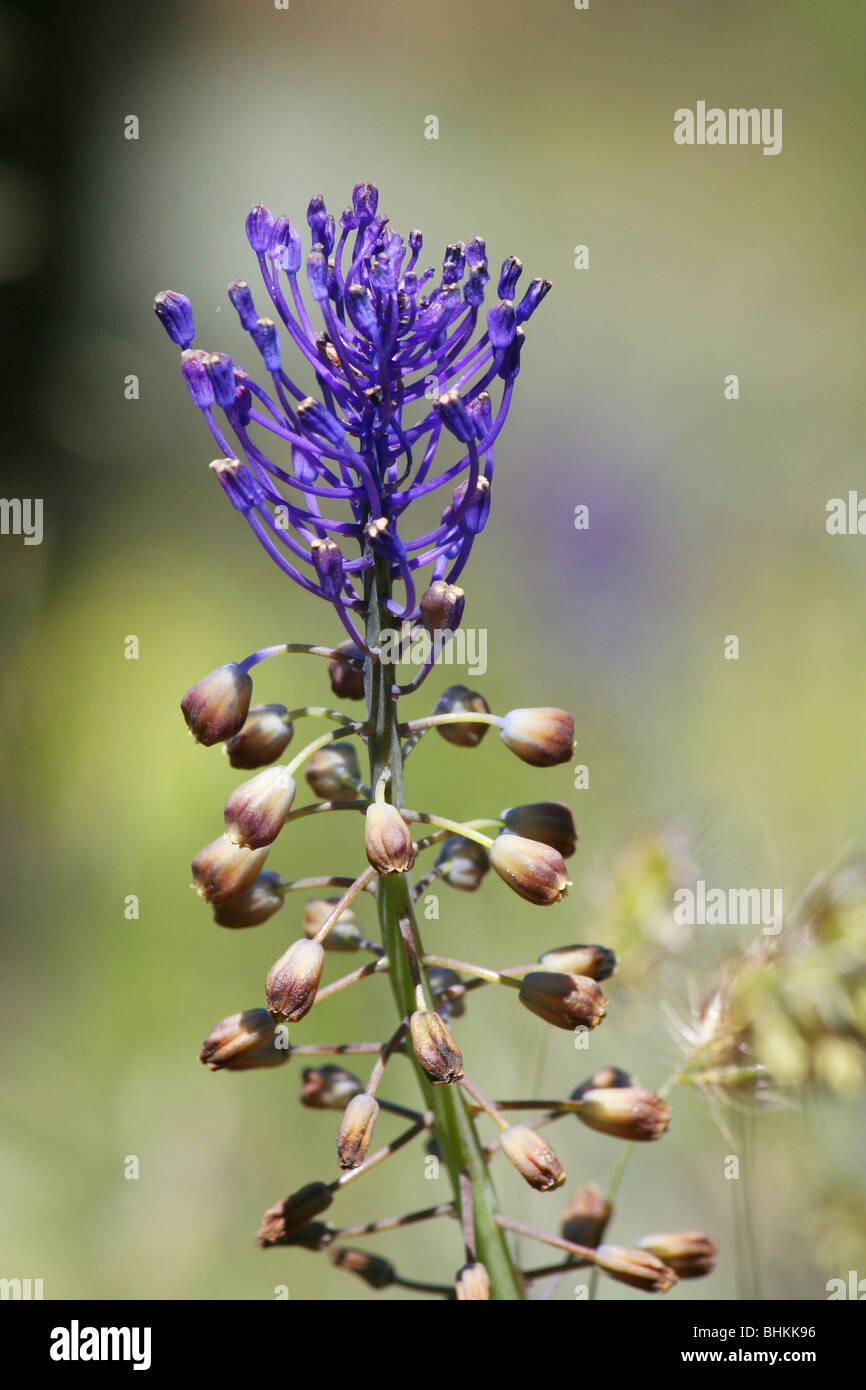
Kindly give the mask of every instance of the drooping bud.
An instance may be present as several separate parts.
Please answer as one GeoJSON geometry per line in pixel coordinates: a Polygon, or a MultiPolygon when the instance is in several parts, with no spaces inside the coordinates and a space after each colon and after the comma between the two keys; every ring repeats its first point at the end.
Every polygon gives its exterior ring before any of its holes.
{"type": "Polygon", "coordinates": [[[354,1169],[362,1164],[366,1155],[379,1109],[378,1104],[374,1098],[366,1094],[362,1093],[353,1097],[347,1105],[337,1133],[336,1142],[338,1162],[342,1169],[354,1169]]]}
{"type": "Polygon", "coordinates": [[[232,737],[239,732],[247,718],[252,690],[252,680],[246,671],[234,663],[229,663],[209,673],[190,688],[181,700],[181,708],[186,722],[197,742],[210,746],[232,737]]]}
{"type": "Polygon", "coordinates": [[[562,1237],[572,1243],[594,1248],[600,1243],[613,1210],[601,1190],[595,1184],[589,1183],[581,1186],[563,1211],[561,1219],[560,1230],[562,1237]]]}
{"type": "Polygon", "coordinates": [[[294,780],[285,766],[268,767],[235,789],[226,802],[224,810],[225,835],[234,843],[260,849],[272,843],[285,823],[291,809],[296,790],[294,780]]]}
{"type": "Polygon", "coordinates": [[[269,919],[282,907],[284,900],[283,894],[279,891],[280,875],[273,872],[261,872],[247,891],[214,907],[214,920],[218,925],[229,928],[244,928],[258,925],[269,919]]]}
{"type": "Polygon", "coordinates": [[[324,950],[320,944],[302,937],[293,943],[280,959],[271,967],[266,984],[266,996],[269,1012],[276,1017],[291,1022],[298,1021],[308,1013],[314,1002],[321,978],[324,962],[324,950]]]}
{"type": "Polygon", "coordinates": [[[665,1293],[678,1281],[675,1271],[647,1251],[612,1245],[600,1245],[595,1263],[610,1276],[618,1281],[650,1293],[665,1293]]]}
{"type": "Polygon", "coordinates": [[[610,1136],[634,1142],[658,1141],[668,1129],[670,1114],[668,1104],[655,1093],[641,1086],[615,1087],[584,1091],[579,1119],[590,1128],[610,1136]]]}
{"type": "Polygon", "coordinates": [[[506,831],[496,837],[489,852],[490,863],[499,876],[522,898],[537,905],[550,905],[561,900],[571,885],[563,858],[558,851],[542,843],[506,831]]]}
{"type": "Polygon", "coordinates": [[[524,761],[534,766],[553,766],[567,762],[571,759],[575,747],[573,718],[568,712],[555,708],[540,707],[514,709],[506,714],[499,735],[509,749],[524,761]]]}
{"type": "Polygon", "coordinates": [[[589,1091],[613,1088],[633,1088],[636,1084],[634,1077],[627,1072],[619,1068],[608,1066],[598,1069],[585,1081],[578,1086],[570,1095],[570,1100],[580,1100],[589,1091]]]}
{"type": "Polygon", "coordinates": [[[436,858],[435,864],[440,876],[449,886],[462,891],[477,891],[490,866],[487,852],[482,845],[463,836],[453,835],[443,841],[436,858]]]}
{"type": "Polygon", "coordinates": [[[614,972],[618,959],[612,950],[597,944],[587,944],[562,947],[546,952],[539,957],[539,963],[548,970],[565,972],[570,975],[587,976],[597,981],[609,978],[614,972]]]}
{"type": "Polygon", "coordinates": [[[369,864],[381,875],[387,875],[405,872],[411,869],[415,860],[416,852],[409,828],[396,807],[387,803],[374,803],[367,807],[365,818],[365,850],[369,864]]]}
{"type": "Polygon", "coordinates": [[[450,991],[446,999],[439,1002],[441,1007],[446,1008],[449,1015],[454,1018],[461,1017],[465,1014],[465,987],[459,977],[453,970],[443,967],[433,967],[428,970],[428,981],[434,998],[440,995],[445,991],[450,991]]]}
{"type": "MultiPolygon", "coordinates": [[[[340,699],[360,700],[364,698],[364,673],[362,665],[334,659],[329,662],[328,669],[332,691],[340,699]]],[[[349,639],[337,645],[336,650],[362,660],[363,654],[358,646],[349,639]]]]}
{"type": "Polygon", "coordinates": [[[421,595],[419,606],[421,621],[429,634],[439,631],[454,632],[459,628],[465,605],[464,591],[458,587],[438,579],[421,595]]]}
{"type": "Polygon", "coordinates": [[[333,1199],[329,1186],[321,1182],[311,1182],[266,1211],[256,1242],[263,1248],[291,1243],[291,1237],[330,1207],[333,1199]]]}
{"type": "Polygon", "coordinates": [[[418,1010],[410,1016],[410,1034],[415,1055],[422,1069],[434,1085],[450,1083],[461,1078],[463,1074],[463,1061],[462,1056],[454,1040],[439,1014],[428,1010],[418,1010]]]}
{"type": "Polygon", "coordinates": [[[396,1278],[396,1270],[387,1260],[360,1250],[340,1247],[330,1251],[330,1257],[335,1266],[355,1274],[371,1287],[377,1289],[382,1289],[393,1283],[396,1278]]]}
{"type": "Polygon", "coordinates": [[[193,885],[200,896],[211,904],[218,905],[244,894],[253,885],[267,857],[267,848],[253,849],[233,844],[224,834],[200,851],[192,862],[193,885]]]}
{"type": "Polygon", "coordinates": [[[232,767],[247,770],[263,767],[275,761],[290,743],[293,735],[293,724],[286,718],[287,708],[280,704],[260,704],[250,708],[248,715],[241,729],[225,743],[225,749],[232,767]]]}
{"type": "Polygon", "coordinates": [[[519,996],[521,1003],[530,1011],[554,1026],[570,1030],[580,1027],[592,1030],[603,1020],[608,1002],[599,987],[593,979],[558,972],[534,971],[526,975],[521,982],[519,996]]]}
{"type": "MultiPolygon", "coordinates": [[[[323,943],[325,950],[342,951],[354,951],[360,948],[363,939],[354,913],[350,907],[346,907],[329,929],[323,943]]],[[[305,935],[309,938],[315,937],[331,914],[339,899],[310,899],[306,904],[303,925],[305,935]]]]}
{"type": "Polygon", "coordinates": [[[578,836],[571,810],[566,804],[554,801],[517,806],[501,811],[501,817],[507,829],[519,835],[545,843],[558,850],[565,859],[575,852],[578,836]]]}
{"type": "Polygon", "coordinates": [[[273,1020],[265,1009],[255,1008],[231,1015],[215,1025],[202,1044],[199,1060],[213,1070],[242,1070],[279,1065],[290,1058],[287,1030],[273,1020]]]}
{"type": "Polygon", "coordinates": [[[300,1100],[305,1107],[317,1109],[338,1109],[343,1110],[350,1100],[363,1090],[362,1081],[356,1076],[333,1063],[319,1067],[305,1068],[302,1074],[303,1085],[300,1100]]]}
{"type": "Polygon", "coordinates": [[[213,387],[206,368],[207,354],[200,350],[185,349],[181,355],[181,372],[193,403],[198,409],[205,410],[213,406],[215,400],[213,387]]]}
{"type": "MultiPolygon", "coordinates": [[[[440,697],[434,708],[434,714],[466,713],[489,713],[489,706],[482,695],[458,683],[447,688],[440,697]]],[[[435,725],[438,733],[447,741],[460,747],[474,747],[479,744],[490,726],[485,723],[460,723],[435,725]]]]}
{"type": "Polygon", "coordinates": [[[455,1283],[456,1301],[490,1301],[490,1280],[485,1266],[477,1260],[463,1266],[456,1275],[455,1283]]]}
{"type": "Polygon", "coordinates": [[[690,1231],[647,1235],[638,1242],[639,1249],[648,1251],[666,1264],[681,1278],[695,1278],[711,1273],[715,1266],[718,1250],[717,1245],[703,1233],[690,1231]]]}
{"type": "Polygon", "coordinates": [[[172,341],[183,349],[187,349],[194,338],[194,325],[190,300],[183,294],[173,291],[164,291],[157,295],[154,302],[154,312],[172,341]]]}
{"type": "Polygon", "coordinates": [[[357,755],[354,746],[348,742],[338,742],[319,749],[311,758],[306,769],[306,779],[316,796],[327,800],[351,800],[356,798],[361,777],[357,755]]]}
{"type": "Polygon", "coordinates": [[[560,1187],[565,1181],[565,1173],[555,1153],[540,1134],[527,1125],[513,1125],[501,1133],[500,1140],[503,1151],[514,1166],[531,1186],[538,1191],[548,1191],[560,1187]]]}
{"type": "Polygon", "coordinates": [[[257,253],[266,253],[270,247],[274,224],[274,218],[268,209],[261,203],[256,203],[252,208],[246,219],[246,233],[252,249],[257,253]]]}

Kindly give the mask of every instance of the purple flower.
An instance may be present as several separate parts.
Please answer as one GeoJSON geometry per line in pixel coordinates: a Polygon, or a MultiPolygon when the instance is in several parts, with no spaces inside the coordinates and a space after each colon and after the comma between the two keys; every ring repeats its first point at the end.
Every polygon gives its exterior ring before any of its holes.
{"type": "Polygon", "coordinates": [[[264,388],[225,354],[190,349],[194,331],[189,300],[173,291],[158,295],[154,309],[172,341],[182,348],[182,372],[194,403],[202,412],[222,456],[212,468],[235,508],[242,513],[271,559],[302,587],[332,603],[354,641],[362,640],[352,615],[364,614],[364,574],[381,558],[397,588],[387,605],[398,619],[417,619],[418,571],[429,571],[422,586],[457,580],[489,512],[495,443],[508,413],[524,337],[522,328],[551,286],[547,280],[534,280],[516,307],[513,298],[522,263],[510,256],[503,264],[498,284],[499,301],[479,324],[489,273],[483,239],[447,246],[438,285],[434,268],[416,269],[423,242],[418,230],[405,241],[378,212],[378,190],[361,182],[337,224],[318,195],[306,209],[312,247],[303,264],[300,233],[287,216],[275,217],[259,203],[249,212],[245,228],[276,316],[259,317],[247,282],[235,281],[227,293],[270,381],[264,388]],[[441,522],[422,535],[410,535],[403,516],[412,502],[442,490],[441,522]],[[278,320],[290,347],[317,383],[317,398],[310,397],[285,370],[278,320]],[[302,266],[322,324],[315,328],[298,282],[302,266]],[[439,445],[447,434],[455,444],[450,462],[440,461],[439,445]]]}

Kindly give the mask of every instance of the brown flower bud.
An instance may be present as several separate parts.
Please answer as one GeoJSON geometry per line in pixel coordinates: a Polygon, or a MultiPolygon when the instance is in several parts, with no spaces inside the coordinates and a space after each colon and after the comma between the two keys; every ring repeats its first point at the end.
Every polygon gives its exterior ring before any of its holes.
{"type": "Polygon", "coordinates": [[[654,1234],[643,1237],[638,1243],[640,1249],[648,1251],[664,1262],[681,1278],[695,1278],[711,1273],[715,1266],[718,1250],[717,1245],[703,1233],[690,1231],[674,1233],[654,1234]]]}
{"type": "MultiPolygon", "coordinates": [[[[323,944],[325,950],[340,951],[354,951],[359,949],[363,939],[354,913],[350,907],[346,907],[330,928],[323,944]]],[[[311,899],[306,903],[303,925],[305,935],[309,938],[315,937],[331,914],[339,899],[335,897],[330,899],[311,899]]]]}
{"type": "Polygon", "coordinates": [[[198,1059],[212,1070],[243,1070],[278,1065],[288,1060],[290,1056],[286,1029],[274,1021],[265,1009],[256,1008],[234,1014],[217,1023],[203,1042],[198,1059]]]}
{"type": "Polygon", "coordinates": [[[268,767],[235,789],[226,802],[224,810],[225,835],[234,843],[253,848],[260,848],[270,845],[283,827],[291,809],[295,794],[295,782],[284,766],[268,767]]]}
{"type": "Polygon", "coordinates": [[[249,675],[236,664],[229,663],[209,673],[190,688],[181,700],[181,708],[187,724],[197,742],[210,746],[232,737],[241,729],[247,717],[252,691],[252,681],[249,675]]]}
{"type": "Polygon", "coordinates": [[[461,1053],[439,1014],[426,1010],[418,1010],[410,1016],[410,1033],[415,1056],[428,1078],[435,1084],[448,1084],[463,1077],[463,1061],[461,1053]]]}
{"type": "Polygon", "coordinates": [[[225,743],[225,749],[231,766],[238,769],[256,769],[274,762],[282,753],[291,741],[293,734],[293,724],[286,718],[287,708],[280,704],[261,704],[252,707],[241,729],[225,743]]]}
{"type": "Polygon", "coordinates": [[[504,1153],[529,1184],[538,1191],[548,1191],[560,1187],[565,1181],[565,1174],[554,1151],[536,1131],[525,1125],[513,1125],[500,1134],[500,1142],[504,1153]]]}
{"type": "Polygon", "coordinates": [[[520,1001],[527,1009],[554,1026],[570,1030],[580,1027],[592,1030],[603,1020],[606,1011],[607,1001],[599,986],[590,978],[549,971],[532,971],[521,980],[519,995],[520,1001]]]}
{"type": "Polygon", "coordinates": [[[552,766],[568,762],[571,758],[575,747],[573,718],[567,712],[556,708],[541,707],[515,709],[506,713],[499,735],[509,749],[524,761],[534,766],[552,766]]]}
{"type": "Polygon", "coordinates": [[[587,976],[598,981],[609,978],[614,972],[618,959],[612,950],[597,944],[560,947],[546,952],[539,957],[539,963],[549,970],[562,971],[574,975],[587,976]]]}
{"type": "MultiPolygon", "coordinates": [[[[434,708],[434,714],[458,713],[489,713],[489,707],[482,695],[463,685],[456,684],[447,688],[440,697],[434,708]]],[[[470,748],[478,745],[486,734],[490,726],[486,723],[457,723],[434,726],[441,737],[447,741],[458,746],[470,748]]]]}
{"type": "Polygon", "coordinates": [[[266,998],[269,1011],[272,1015],[290,1022],[298,1021],[306,1015],[312,1007],[320,984],[324,961],[324,950],[319,943],[302,938],[293,943],[280,959],[271,967],[266,984],[266,998]]]}
{"type": "Polygon", "coordinates": [[[257,1243],[262,1247],[290,1244],[293,1237],[312,1221],[330,1207],[333,1199],[331,1191],[327,1185],[321,1182],[311,1182],[265,1212],[260,1230],[257,1236],[257,1243]]]}
{"type": "Polygon", "coordinates": [[[600,1068],[570,1094],[570,1100],[582,1099],[585,1094],[590,1091],[612,1088],[633,1088],[636,1084],[634,1077],[622,1069],[608,1066],[600,1068]]]}
{"type": "Polygon", "coordinates": [[[590,1128],[610,1136],[630,1141],[644,1142],[658,1140],[668,1129],[670,1112],[667,1103],[652,1091],[640,1086],[616,1087],[584,1091],[579,1119],[590,1128]]]}
{"type": "Polygon", "coordinates": [[[465,597],[463,589],[438,579],[420,596],[419,607],[421,621],[428,633],[439,631],[453,632],[459,627],[465,606],[465,597]]]}
{"type": "Polygon", "coordinates": [[[306,779],[314,794],[324,800],[356,800],[361,775],[356,750],[350,742],[338,742],[319,749],[310,759],[306,769],[306,779]]]}
{"type": "Polygon", "coordinates": [[[613,1210],[601,1190],[593,1183],[581,1185],[562,1213],[560,1229],[563,1238],[575,1244],[595,1248],[601,1240],[613,1210]]]}
{"type": "MultiPolygon", "coordinates": [[[[335,658],[329,664],[328,669],[332,691],[340,699],[360,700],[364,698],[364,673],[362,664],[355,664],[335,658]]],[[[336,650],[358,658],[363,663],[363,653],[350,639],[338,644],[336,650]]]]}
{"type": "Polygon", "coordinates": [[[337,1154],[339,1166],[344,1169],[354,1169],[362,1164],[367,1152],[379,1110],[378,1104],[374,1098],[366,1094],[362,1093],[353,1097],[347,1105],[337,1132],[336,1140],[337,1154]]]}
{"type": "Polygon", "coordinates": [[[224,834],[200,851],[192,862],[193,885],[200,896],[212,905],[218,905],[244,894],[254,883],[267,857],[267,848],[254,849],[235,845],[224,834]]]}
{"type": "Polygon", "coordinates": [[[561,900],[566,894],[571,884],[564,861],[558,851],[542,843],[506,831],[496,837],[489,852],[490,863],[499,876],[522,898],[537,905],[550,905],[561,900]]]}
{"type": "Polygon", "coordinates": [[[464,1016],[465,1010],[465,986],[458,975],[453,970],[443,967],[433,967],[428,970],[428,981],[434,997],[447,990],[452,991],[443,1003],[449,1015],[456,1018],[464,1016]]]}
{"type": "Polygon", "coordinates": [[[330,1251],[330,1257],[335,1266],[355,1274],[371,1287],[377,1289],[382,1289],[393,1283],[396,1278],[396,1270],[387,1260],[360,1250],[340,1247],[330,1251]]]}
{"type": "Polygon", "coordinates": [[[449,886],[462,891],[477,891],[490,866],[487,852],[483,846],[462,836],[452,835],[443,841],[436,858],[435,864],[440,876],[449,886]]]}
{"type": "Polygon", "coordinates": [[[387,803],[374,803],[367,807],[365,822],[365,850],[369,863],[381,876],[408,871],[414,864],[416,852],[408,825],[395,807],[387,803]]]}
{"type": "Polygon", "coordinates": [[[558,850],[565,859],[575,852],[578,836],[570,808],[563,803],[554,801],[522,805],[503,810],[501,816],[507,829],[527,838],[543,842],[558,850]]]}
{"type": "Polygon", "coordinates": [[[268,871],[258,874],[250,888],[240,895],[215,906],[213,915],[216,924],[230,928],[245,928],[261,924],[272,916],[282,907],[284,899],[278,888],[281,875],[268,871]]]}
{"type": "Polygon", "coordinates": [[[675,1271],[647,1251],[612,1245],[600,1245],[597,1251],[596,1264],[615,1280],[651,1293],[665,1293],[678,1281],[675,1271]]]}
{"type": "Polygon", "coordinates": [[[320,1252],[331,1244],[337,1229],[329,1223],[315,1222],[308,1223],[292,1233],[278,1243],[288,1246],[305,1249],[314,1252],[320,1252]]]}
{"type": "Polygon", "coordinates": [[[456,1301],[490,1301],[490,1283],[488,1274],[484,1265],[477,1261],[465,1264],[458,1272],[455,1281],[456,1301]]]}
{"type": "Polygon", "coordinates": [[[334,1064],[330,1064],[319,1067],[312,1067],[304,1069],[302,1076],[303,1083],[301,1101],[305,1107],[318,1109],[344,1109],[347,1103],[364,1089],[361,1080],[353,1074],[334,1064]]]}

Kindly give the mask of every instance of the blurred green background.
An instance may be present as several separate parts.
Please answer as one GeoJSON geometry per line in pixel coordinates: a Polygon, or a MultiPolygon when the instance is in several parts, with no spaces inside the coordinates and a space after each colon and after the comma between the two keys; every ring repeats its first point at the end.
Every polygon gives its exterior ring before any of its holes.
{"type": "MultiPolygon", "coordinates": [[[[474,897],[441,891],[441,919],[425,928],[429,947],[504,967],[565,942],[595,938],[612,862],[633,836],[676,821],[710,884],[782,886],[791,905],[812,877],[863,847],[864,538],[827,536],[825,503],[861,486],[861,13],[853,3],[681,3],[428,5],[195,2],[181,6],[111,7],[47,15],[27,6],[0,5],[6,158],[0,164],[7,441],[3,495],[45,497],[44,544],[3,536],[3,906],[2,1275],[43,1278],[46,1297],[268,1298],[284,1283],[293,1298],[376,1296],[305,1251],[257,1252],[251,1239],[264,1208],[313,1177],[332,1176],[334,1119],[299,1107],[300,1068],[211,1076],[195,1059],[202,1036],[225,1014],[261,1003],[265,970],[296,934],[301,901],[250,933],[221,931],[188,888],[190,856],[219,830],[222,801],[239,776],[185,735],[177,702],[205,671],[276,640],[339,641],[337,622],[272,569],[207,472],[214,446],[189,402],[150,302],[167,286],[192,296],[200,344],[247,355],[224,286],[257,272],[242,226],[253,200],[300,220],[316,191],[338,215],[358,179],[373,179],[395,227],[424,229],[422,264],[439,264],[445,242],[484,234],[493,271],[510,252],[555,289],[529,326],[513,413],[498,451],[494,514],[466,572],[467,623],[489,629],[489,673],[477,681],[493,709],[547,702],[572,709],[591,787],[574,793],[568,768],[539,773],[513,760],[493,736],[471,753],[428,738],[409,764],[410,804],[469,818],[542,797],[571,800],[581,834],[571,897],[543,916],[491,881],[474,897]],[[697,102],[784,108],[784,152],[674,145],[673,111],[697,102]],[[740,400],[723,399],[726,374],[739,375],[740,400]],[[590,506],[590,530],[574,531],[576,505],[590,506]],[[723,660],[726,635],[739,636],[740,660],[723,660]],[[140,140],[123,139],[126,115],[140,117],[140,140]],[[589,246],[589,269],[573,269],[575,245],[589,246]],[[140,399],[124,399],[126,375],[140,378],[140,399]],[[140,1159],[139,1180],[124,1179],[126,1155],[140,1159]],[[140,898],[139,920],[123,916],[128,894],[140,898]],[[423,138],[429,114],[439,117],[439,140],[423,138]],[[127,636],[139,638],[139,660],[124,659],[127,636]]],[[[813,1094],[756,1122],[753,1188],[765,1296],[821,1299],[827,1278],[865,1269],[861,1098],[813,1094]]],[[[488,990],[457,1027],[468,1070],[489,1094],[566,1093],[596,1065],[615,1062],[659,1086],[677,1058],[659,1006],[679,1008],[746,939],[733,928],[692,943],[661,982],[630,995],[627,958],[588,1062],[570,1040],[488,990]]],[[[696,1095],[676,1093],[671,1134],[634,1155],[610,1234],[626,1244],[648,1230],[704,1228],[721,1242],[718,1272],[668,1296],[730,1298],[737,1293],[731,1185],[721,1178],[729,1145],[696,1095]]],[[[364,1220],[446,1199],[446,1178],[429,1184],[413,1150],[348,1191],[338,1221],[364,1220]]],[[[353,871],[361,861],[357,823],[306,821],[281,838],[269,861],[286,874],[353,871]]],[[[381,1037],[392,1014],[386,981],[373,980],[297,1025],[294,1042],[381,1037]]],[[[459,1256],[454,1229],[442,1223],[367,1242],[408,1274],[451,1277],[459,1256]]],[[[569,1122],[551,1132],[570,1181],[608,1183],[620,1147],[569,1122]]],[[[259,668],[256,699],[328,702],[325,663],[295,657],[259,668]]],[[[509,1212],[554,1230],[564,1196],[535,1196],[514,1174],[496,1171],[509,1212]]],[[[421,713],[456,675],[434,676],[412,706],[421,713]]],[[[410,1098],[408,1071],[394,1067],[391,1095],[410,1098]]],[[[633,1296],[608,1282],[601,1296],[633,1296]]]]}

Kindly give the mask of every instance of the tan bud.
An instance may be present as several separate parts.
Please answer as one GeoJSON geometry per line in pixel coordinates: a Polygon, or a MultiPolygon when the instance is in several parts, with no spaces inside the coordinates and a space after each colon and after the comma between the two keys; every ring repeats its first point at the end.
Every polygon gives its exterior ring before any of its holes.
{"type": "MultiPolygon", "coordinates": [[[[331,951],[353,951],[358,950],[363,939],[354,912],[347,906],[330,928],[323,944],[325,949],[331,951]]],[[[303,925],[305,935],[310,938],[315,937],[331,914],[339,899],[311,899],[306,903],[303,925]]]]}
{"type": "Polygon", "coordinates": [[[601,1240],[613,1210],[601,1190],[593,1183],[581,1185],[562,1213],[560,1229],[563,1238],[575,1244],[595,1248],[601,1240]]]}
{"type": "Polygon", "coordinates": [[[508,1159],[532,1187],[539,1191],[548,1191],[560,1187],[565,1181],[565,1173],[554,1151],[536,1131],[525,1125],[514,1125],[503,1131],[500,1136],[501,1146],[508,1159]]]}
{"type": "Polygon", "coordinates": [[[321,748],[311,757],[306,769],[306,779],[314,794],[324,800],[352,800],[357,798],[361,773],[356,751],[350,742],[339,742],[321,748]]]}
{"type": "Polygon", "coordinates": [[[644,1142],[656,1140],[663,1136],[668,1129],[670,1112],[667,1103],[652,1091],[640,1086],[616,1087],[584,1091],[579,1119],[589,1127],[604,1134],[629,1141],[644,1142]]]}
{"type": "Polygon", "coordinates": [[[423,1071],[434,1084],[448,1084],[461,1078],[463,1074],[463,1061],[462,1056],[452,1036],[438,1013],[426,1010],[418,1010],[410,1017],[410,1034],[415,1055],[423,1071]]]}
{"type": "Polygon", "coordinates": [[[454,632],[460,625],[465,605],[465,595],[463,590],[442,580],[437,580],[422,594],[419,603],[420,620],[429,634],[438,631],[454,632]]]}
{"type": "Polygon", "coordinates": [[[638,1242],[639,1248],[650,1252],[667,1265],[681,1278],[695,1278],[711,1273],[715,1266],[718,1252],[718,1246],[704,1233],[691,1231],[674,1233],[652,1234],[644,1237],[638,1242]]]}
{"type": "Polygon", "coordinates": [[[294,726],[287,718],[287,708],[280,704],[262,704],[251,707],[241,730],[226,742],[225,749],[231,766],[238,769],[254,769],[266,766],[279,758],[292,739],[294,726]]]}
{"type": "MultiPolygon", "coordinates": [[[[482,695],[462,685],[454,685],[447,688],[440,697],[434,708],[434,714],[457,713],[490,713],[489,706],[482,695]]],[[[441,737],[450,743],[463,747],[476,747],[487,733],[490,726],[486,723],[461,723],[434,726],[441,737]]]]}
{"type": "Polygon", "coordinates": [[[607,1001],[597,983],[589,977],[574,976],[560,972],[534,971],[526,975],[521,982],[519,996],[521,1003],[530,1011],[554,1026],[570,1030],[579,1027],[594,1029],[605,1016],[607,1001]]]}
{"type": "Polygon", "coordinates": [[[394,1282],[396,1275],[394,1268],[386,1259],[369,1254],[364,1251],[341,1247],[330,1251],[330,1257],[335,1266],[355,1274],[371,1287],[378,1289],[385,1288],[394,1282]]]}
{"type": "Polygon", "coordinates": [[[257,1236],[257,1243],[262,1247],[293,1243],[291,1238],[331,1206],[333,1198],[329,1187],[321,1182],[311,1182],[265,1212],[260,1230],[257,1236]]]}
{"type": "Polygon", "coordinates": [[[455,1289],[457,1301],[490,1301],[490,1283],[487,1271],[484,1265],[477,1261],[473,1261],[463,1266],[456,1276],[455,1289]]]}
{"type": "Polygon", "coordinates": [[[347,1103],[363,1089],[362,1081],[353,1074],[336,1065],[330,1064],[319,1067],[305,1068],[302,1074],[303,1083],[301,1101],[305,1107],[318,1109],[344,1109],[347,1103]]]}
{"type": "Polygon", "coordinates": [[[319,943],[302,938],[293,943],[280,959],[271,967],[266,984],[266,995],[269,1012],[273,1015],[289,1022],[297,1021],[305,1016],[313,1006],[320,982],[324,963],[324,950],[319,943]]]}
{"type": "Polygon", "coordinates": [[[436,997],[445,991],[452,991],[444,1002],[444,1006],[451,1017],[458,1018],[465,1014],[465,986],[458,975],[453,970],[443,967],[433,967],[428,970],[428,980],[432,994],[436,997]]]}
{"type": "Polygon", "coordinates": [[[575,747],[573,718],[565,711],[554,708],[541,707],[515,709],[506,713],[499,735],[509,749],[524,761],[534,766],[552,766],[568,762],[571,758],[575,747]]]}
{"type": "Polygon", "coordinates": [[[519,835],[545,843],[558,850],[565,859],[575,853],[578,837],[571,810],[566,804],[554,801],[521,805],[503,810],[501,816],[507,829],[519,835]]]}
{"type": "Polygon", "coordinates": [[[449,886],[462,891],[477,891],[490,866],[487,852],[482,845],[463,836],[453,835],[444,840],[438,852],[435,863],[440,876],[449,886]]]}
{"type": "Polygon", "coordinates": [[[373,803],[366,809],[365,824],[365,851],[370,865],[383,875],[405,872],[412,868],[416,853],[409,828],[397,808],[387,803],[373,803]]]}
{"type": "MultiPolygon", "coordinates": [[[[332,691],[340,699],[360,700],[364,698],[364,674],[363,665],[355,664],[335,658],[329,664],[328,669],[332,691]]],[[[363,662],[363,653],[350,639],[338,644],[336,650],[358,658],[363,662]]]]}
{"type": "Polygon", "coordinates": [[[192,862],[193,885],[200,896],[212,905],[218,905],[238,897],[252,887],[267,857],[267,848],[253,849],[236,845],[223,835],[200,851],[192,862]]]}
{"type": "Polygon", "coordinates": [[[651,1293],[665,1293],[678,1281],[675,1271],[647,1251],[612,1245],[600,1245],[597,1251],[596,1264],[615,1280],[651,1293]]]}
{"type": "Polygon", "coordinates": [[[571,886],[564,861],[558,851],[542,843],[504,831],[496,837],[489,852],[490,863],[499,876],[522,898],[537,905],[550,905],[561,900],[571,886]]]}
{"type": "Polygon", "coordinates": [[[202,1045],[198,1059],[212,1070],[243,1070],[278,1065],[288,1060],[290,1056],[286,1029],[274,1021],[265,1009],[256,1008],[234,1014],[216,1023],[202,1045]]]}
{"type": "Polygon", "coordinates": [[[234,843],[260,849],[271,844],[282,828],[291,809],[295,794],[295,782],[284,766],[268,767],[235,789],[226,802],[224,810],[225,835],[234,843]]]}
{"type": "Polygon", "coordinates": [[[546,952],[539,957],[539,963],[550,971],[562,971],[569,974],[589,977],[597,981],[609,978],[614,972],[617,962],[617,958],[614,952],[608,948],[595,944],[560,947],[546,952]]]}
{"type": "Polygon", "coordinates": [[[353,1097],[347,1105],[337,1132],[336,1143],[339,1166],[344,1169],[354,1169],[362,1164],[366,1155],[372,1135],[379,1109],[378,1104],[373,1097],[362,1093],[353,1097]]]}
{"type": "Polygon", "coordinates": [[[245,928],[261,924],[272,916],[282,907],[284,899],[278,887],[281,880],[279,874],[266,871],[258,875],[250,888],[244,893],[215,906],[213,916],[218,925],[229,928],[245,928]]]}
{"type": "Polygon", "coordinates": [[[210,746],[232,737],[241,729],[247,717],[252,691],[252,679],[237,664],[229,663],[209,673],[190,688],[181,700],[181,708],[187,724],[197,742],[210,746]]]}

